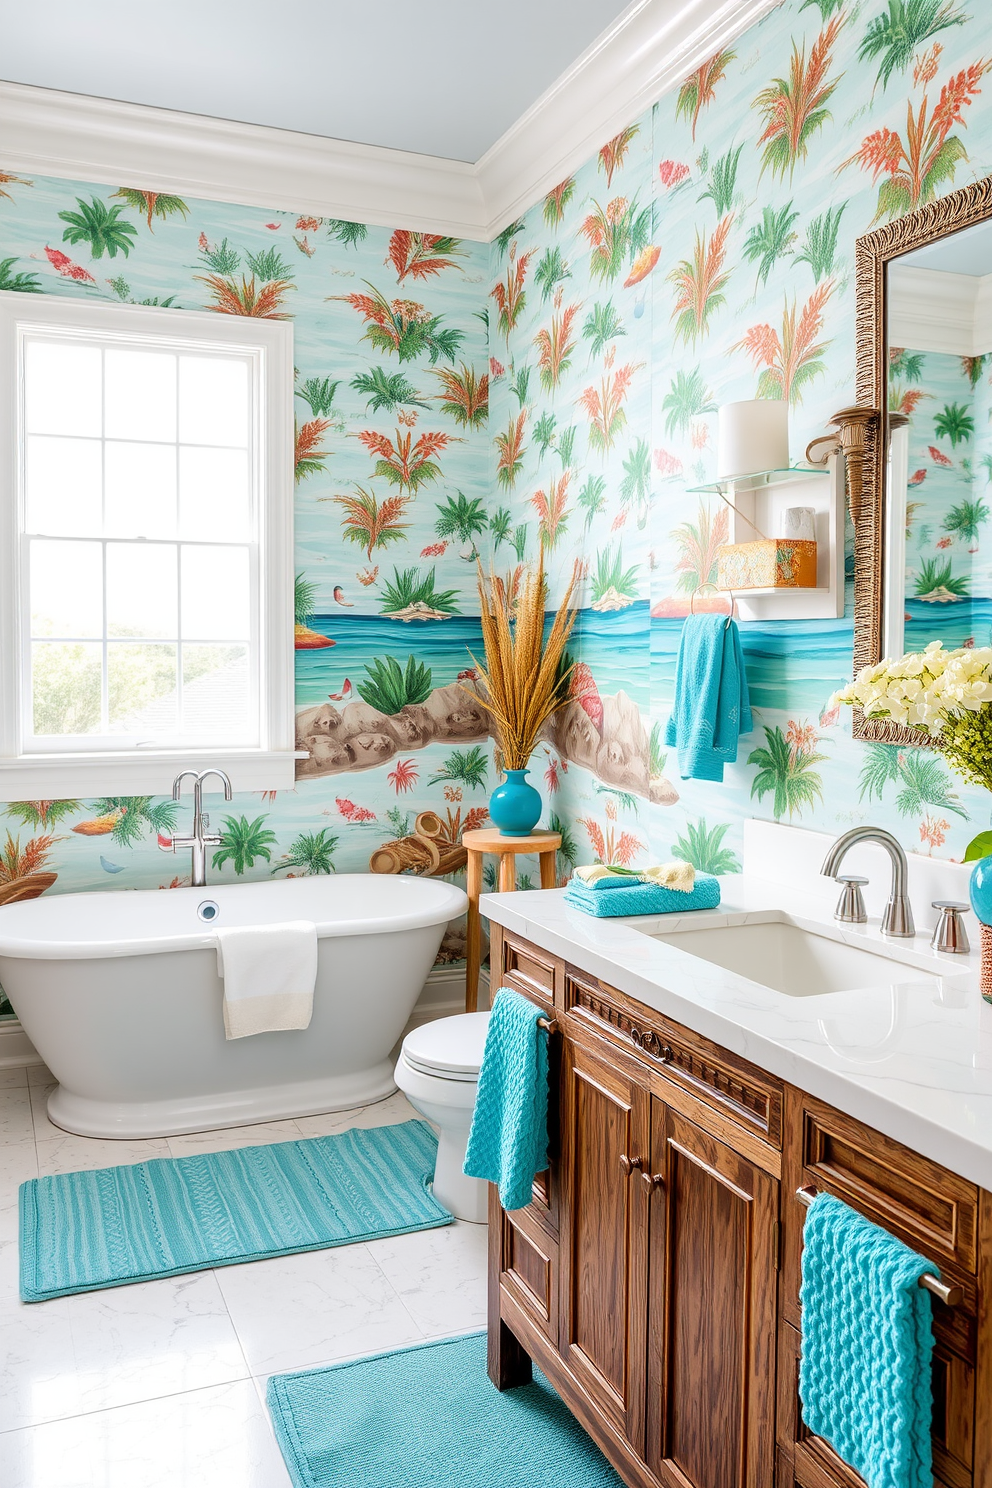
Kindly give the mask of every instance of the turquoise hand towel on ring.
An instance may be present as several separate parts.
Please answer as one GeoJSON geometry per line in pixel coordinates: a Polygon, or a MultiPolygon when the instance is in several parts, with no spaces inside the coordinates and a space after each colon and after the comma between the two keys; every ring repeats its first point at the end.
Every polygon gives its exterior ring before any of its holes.
{"type": "Polygon", "coordinates": [[[940,1274],[937,1267],[832,1195],[821,1193],[812,1201],[805,1221],[801,1287],[802,1343],[799,1384],[803,1421],[861,1475],[869,1488],[932,1488],[931,1428],[932,1420],[931,1363],[933,1340],[930,1294],[918,1284],[923,1273],[940,1274]]]}
{"type": "Polygon", "coordinates": [[[683,626],[677,663],[673,708],[666,727],[665,742],[677,748],[681,778],[723,782],[724,764],[737,761],[738,736],[751,731],[752,720],[740,634],[736,622],[724,614],[689,614],[683,626]]]}
{"type": "Polygon", "coordinates": [[[512,989],[502,988],[496,995],[490,1016],[474,1113],[463,1170],[466,1175],[497,1183],[502,1206],[509,1211],[529,1204],[534,1177],[548,1166],[548,1032],[537,1024],[542,1015],[541,1008],[512,989]]]}

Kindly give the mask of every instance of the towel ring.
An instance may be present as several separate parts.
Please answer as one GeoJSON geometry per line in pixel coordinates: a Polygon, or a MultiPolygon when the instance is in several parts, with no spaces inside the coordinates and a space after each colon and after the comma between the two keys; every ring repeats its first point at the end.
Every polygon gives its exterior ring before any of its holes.
{"type": "Polygon", "coordinates": [[[730,610],[726,623],[728,627],[735,616],[735,611],[739,619],[739,608],[733,590],[729,589],[723,590],[718,590],[715,585],[699,585],[690,595],[690,615],[694,614],[694,601],[701,589],[714,589],[716,593],[727,593],[730,597],[730,610]]]}
{"type": "MultiPolygon", "coordinates": [[[[947,1284],[932,1275],[925,1273],[919,1277],[919,1285],[933,1294],[948,1307],[957,1307],[963,1300],[963,1291],[960,1286],[947,1284]]],[[[808,1208],[818,1193],[812,1188],[800,1187],[796,1192],[797,1200],[808,1208]]]]}

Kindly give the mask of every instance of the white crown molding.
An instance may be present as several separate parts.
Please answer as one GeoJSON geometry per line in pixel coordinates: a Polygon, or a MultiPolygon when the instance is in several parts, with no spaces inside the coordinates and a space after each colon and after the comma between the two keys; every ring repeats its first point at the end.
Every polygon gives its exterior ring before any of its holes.
{"type": "Polygon", "coordinates": [[[892,265],[889,271],[888,306],[888,340],[890,345],[920,351],[965,356],[980,355],[992,350],[992,275],[972,276],[918,267],[892,265]]]}
{"type": "Polygon", "coordinates": [[[488,216],[488,234],[490,238],[590,158],[607,141],[644,112],[706,60],[734,40],[776,6],[782,0],[637,0],[595,41],[477,162],[476,168],[488,216]]]}
{"type": "Polygon", "coordinates": [[[474,165],[414,153],[0,81],[0,134],[3,167],[9,170],[117,186],[125,184],[197,198],[434,232],[486,242],[704,61],[769,12],[781,0],[636,0],[474,165]]]}
{"type": "Polygon", "coordinates": [[[486,217],[474,166],[413,153],[11,83],[0,83],[0,137],[4,167],[28,174],[47,175],[110,185],[129,185],[181,195],[287,211],[487,240],[486,217]]]}

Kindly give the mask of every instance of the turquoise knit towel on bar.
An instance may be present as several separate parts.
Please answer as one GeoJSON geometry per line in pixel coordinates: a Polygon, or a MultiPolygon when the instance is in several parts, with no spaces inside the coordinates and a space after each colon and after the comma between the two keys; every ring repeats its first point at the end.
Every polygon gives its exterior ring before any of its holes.
{"type": "Polygon", "coordinates": [[[725,764],[737,761],[738,735],[751,732],[752,720],[742,648],[737,623],[720,614],[689,615],[683,626],[677,662],[673,709],[666,726],[665,743],[677,747],[680,776],[722,783],[725,764]]]}
{"type": "Polygon", "coordinates": [[[933,1346],[930,1294],[917,1284],[922,1273],[940,1274],[935,1265],[831,1195],[819,1194],[811,1204],[805,1221],[801,1287],[802,1345],[799,1386],[805,1425],[826,1440],[871,1488],[932,1488],[931,1431],[931,1358],[933,1346]]]}
{"type": "Polygon", "coordinates": [[[490,1016],[474,1113],[464,1166],[465,1175],[498,1183],[501,1203],[506,1210],[520,1209],[530,1202],[533,1178],[548,1166],[548,1033],[536,1025],[543,1012],[537,1005],[511,989],[503,988],[497,993],[490,1016]]]}
{"type": "Polygon", "coordinates": [[[596,917],[612,917],[630,915],[685,912],[719,907],[721,894],[719,880],[711,875],[697,874],[693,889],[689,892],[683,892],[655,884],[636,884],[610,889],[607,894],[590,890],[579,881],[570,880],[564,896],[565,903],[596,917]]]}

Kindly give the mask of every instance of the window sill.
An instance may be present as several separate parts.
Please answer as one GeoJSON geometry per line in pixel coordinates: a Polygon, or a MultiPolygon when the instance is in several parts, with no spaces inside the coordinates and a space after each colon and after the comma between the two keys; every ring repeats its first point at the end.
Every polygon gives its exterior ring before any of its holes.
{"type": "Polygon", "coordinates": [[[233,750],[206,748],[198,750],[150,751],[142,754],[34,755],[0,759],[0,801],[32,799],[85,799],[96,796],[170,795],[175,777],[184,769],[221,768],[229,775],[235,792],[289,790],[295,787],[295,762],[297,755],[295,751],[233,750]]]}

